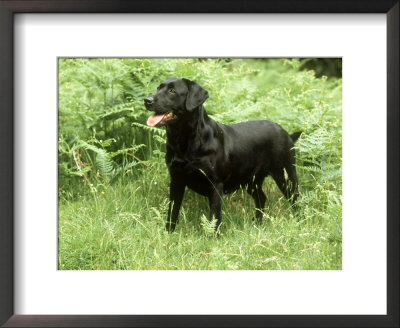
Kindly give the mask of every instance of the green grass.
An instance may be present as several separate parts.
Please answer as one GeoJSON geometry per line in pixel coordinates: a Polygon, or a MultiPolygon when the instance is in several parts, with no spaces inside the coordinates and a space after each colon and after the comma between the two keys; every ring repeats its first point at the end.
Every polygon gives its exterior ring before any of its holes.
{"type": "Polygon", "coordinates": [[[273,60],[119,59],[62,59],[60,63],[59,98],[59,269],[64,270],[342,270],[341,137],[341,78],[316,78],[312,71],[301,71],[299,60],[273,60]],[[207,199],[187,189],[180,214],[180,220],[174,233],[168,234],[165,230],[166,211],[168,206],[169,178],[165,162],[165,140],[163,129],[147,128],[144,124],[148,115],[142,106],[143,96],[153,91],[158,83],[168,76],[180,76],[195,80],[209,91],[210,97],[204,105],[208,113],[219,122],[231,123],[255,119],[269,119],[280,124],[291,133],[299,130],[304,132],[296,145],[300,195],[295,209],[290,206],[271,178],[267,178],[263,186],[267,199],[262,224],[254,223],[254,200],[243,190],[224,196],[222,222],[219,237],[214,234],[207,219],[209,212],[207,199]]]}
{"type": "Polygon", "coordinates": [[[253,221],[254,211],[253,199],[244,191],[240,190],[231,195],[225,196],[223,204],[223,222],[220,236],[215,236],[203,225],[202,216],[208,214],[208,200],[190,191],[186,192],[178,226],[174,233],[168,234],[165,230],[168,188],[168,178],[165,173],[155,177],[153,171],[147,168],[148,175],[144,174],[142,180],[123,181],[107,188],[96,196],[96,202],[89,194],[73,201],[60,199],[59,228],[59,269],[100,270],[213,270],[280,270],[309,269],[334,270],[341,269],[341,203],[331,203],[327,208],[319,206],[320,200],[318,194],[324,190],[309,191],[300,198],[298,210],[292,209],[269,177],[264,184],[268,199],[262,224],[257,224],[253,221]]]}

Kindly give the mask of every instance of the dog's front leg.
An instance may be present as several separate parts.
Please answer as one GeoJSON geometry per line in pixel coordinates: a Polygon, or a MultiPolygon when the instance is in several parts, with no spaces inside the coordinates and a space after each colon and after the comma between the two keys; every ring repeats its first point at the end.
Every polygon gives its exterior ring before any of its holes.
{"type": "Polygon", "coordinates": [[[169,232],[174,232],[178,219],[179,212],[181,205],[185,189],[185,185],[182,183],[175,180],[171,178],[170,187],[170,200],[167,218],[166,229],[169,232]]]}
{"type": "Polygon", "coordinates": [[[222,201],[223,189],[223,185],[222,183],[218,183],[213,185],[213,192],[212,190],[210,197],[209,195],[210,215],[210,220],[211,222],[214,218],[217,220],[216,229],[217,230],[221,223],[221,217],[222,201]]]}

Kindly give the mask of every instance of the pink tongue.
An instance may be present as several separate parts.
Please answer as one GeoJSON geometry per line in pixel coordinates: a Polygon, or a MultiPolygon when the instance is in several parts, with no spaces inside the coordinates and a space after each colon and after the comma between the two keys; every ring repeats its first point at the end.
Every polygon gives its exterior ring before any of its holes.
{"type": "Polygon", "coordinates": [[[152,115],[148,118],[147,123],[148,126],[153,127],[160,123],[166,114],[162,114],[158,115],[154,114],[155,115],[152,115]]]}

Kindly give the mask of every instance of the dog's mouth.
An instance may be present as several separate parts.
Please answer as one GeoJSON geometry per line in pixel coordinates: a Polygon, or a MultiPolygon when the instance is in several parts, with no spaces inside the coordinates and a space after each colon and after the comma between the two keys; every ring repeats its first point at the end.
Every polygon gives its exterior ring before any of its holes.
{"type": "Polygon", "coordinates": [[[149,117],[147,121],[147,125],[151,127],[159,126],[163,125],[168,121],[175,118],[176,116],[171,112],[167,113],[159,114],[154,114],[149,117]]]}

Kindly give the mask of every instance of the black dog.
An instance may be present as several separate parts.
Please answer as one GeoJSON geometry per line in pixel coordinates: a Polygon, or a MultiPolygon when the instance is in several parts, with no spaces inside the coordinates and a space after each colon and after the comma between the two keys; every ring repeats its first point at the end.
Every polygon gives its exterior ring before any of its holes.
{"type": "Polygon", "coordinates": [[[295,160],[294,143],[302,133],[288,134],[280,125],[266,120],[246,122],[230,125],[220,124],[208,117],[203,105],[204,101],[208,98],[208,92],[194,82],[186,79],[170,78],[159,85],[156,93],[144,99],[146,109],[156,112],[147,121],[148,126],[166,126],[167,133],[166,154],[166,162],[171,176],[170,189],[170,202],[166,227],[169,232],[174,231],[186,186],[200,194],[208,197],[210,206],[210,219],[216,218],[218,227],[221,222],[222,195],[246,186],[249,194],[254,198],[256,209],[256,219],[261,220],[266,198],[261,186],[266,176],[271,175],[284,195],[293,202],[298,198],[298,187],[297,176],[294,164],[295,160]],[[288,180],[284,177],[286,169],[288,180]]]}

